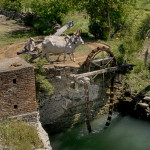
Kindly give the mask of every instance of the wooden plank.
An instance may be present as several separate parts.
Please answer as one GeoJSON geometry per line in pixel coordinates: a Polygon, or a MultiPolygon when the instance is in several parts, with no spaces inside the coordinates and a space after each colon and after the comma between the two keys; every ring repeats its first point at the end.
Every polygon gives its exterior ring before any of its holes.
{"type": "Polygon", "coordinates": [[[91,76],[95,75],[100,74],[111,72],[115,72],[118,71],[116,72],[124,74],[132,70],[135,65],[131,64],[125,64],[125,65],[113,67],[103,69],[90,72],[79,74],[70,74],[70,78],[74,79],[75,80],[81,79],[82,78],[91,76]]]}
{"type": "Polygon", "coordinates": [[[92,76],[97,74],[101,74],[111,72],[117,71],[119,68],[117,67],[111,67],[109,68],[103,69],[95,71],[85,73],[79,74],[71,74],[70,77],[73,78],[79,79],[82,78],[92,76]]]}
{"type": "Polygon", "coordinates": [[[69,28],[73,26],[74,26],[74,22],[72,21],[69,22],[59,29],[57,31],[54,35],[59,36],[65,31],[69,28]]]}

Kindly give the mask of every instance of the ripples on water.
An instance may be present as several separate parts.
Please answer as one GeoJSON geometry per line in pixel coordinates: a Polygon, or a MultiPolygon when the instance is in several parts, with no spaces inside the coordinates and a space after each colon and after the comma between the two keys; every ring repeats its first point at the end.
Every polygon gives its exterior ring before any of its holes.
{"type": "Polygon", "coordinates": [[[107,116],[104,116],[101,118],[93,121],[91,124],[93,130],[91,134],[88,134],[86,127],[86,125],[84,124],[75,128],[71,129],[56,135],[50,137],[51,145],[53,149],[54,150],[150,150],[150,122],[146,121],[139,120],[128,116],[123,117],[117,113],[114,113],[113,118],[113,119],[110,126],[106,129],[104,128],[106,121],[107,116]]]}

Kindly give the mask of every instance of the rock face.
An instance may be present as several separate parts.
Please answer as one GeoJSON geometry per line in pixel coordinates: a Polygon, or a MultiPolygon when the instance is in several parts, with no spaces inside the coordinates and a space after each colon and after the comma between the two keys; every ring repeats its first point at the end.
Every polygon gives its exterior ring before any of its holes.
{"type": "Polygon", "coordinates": [[[148,104],[144,103],[138,103],[137,105],[142,108],[146,109],[150,106],[148,104]]]}
{"type": "Polygon", "coordinates": [[[149,96],[145,96],[144,98],[140,100],[141,101],[137,103],[135,107],[135,113],[137,117],[142,119],[146,119],[150,120],[150,97],[149,96]]]}
{"type": "Polygon", "coordinates": [[[6,16],[2,15],[0,15],[0,21],[6,21],[6,16]]]}
{"type": "MultiPolygon", "coordinates": [[[[6,16],[2,18],[5,19],[6,19],[6,17],[10,19],[18,19],[23,17],[23,14],[18,12],[12,11],[10,11],[0,10],[0,14],[3,16],[6,16]]],[[[4,20],[3,19],[3,21],[4,21],[4,20]]]]}
{"type": "MultiPolygon", "coordinates": [[[[39,95],[39,99],[43,102],[39,109],[40,115],[40,120],[43,126],[44,125],[49,131],[47,132],[58,132],[62,130],[63,129],[72,127],[75,125],[85,121],[85,103],[86,105],[84,98],[85,94],[84,93],[84,88],[82,85],[78,85],[73,82],[67,78],[62,77],[60,78],[57,77],[61,75],[60,74],[52,78],[52,74],[50,74],[50,78],[48,74],[47,78],[51,79],[50,83],[51,82],[55,89],[55,94],[52,96],[45,95],[43,94],[39,95]]],[[[89,100],[90,106],[90,118],[91,120],[103,114],[108,112],[108,109],[109,105],[105,105],[108,103],[108,98],[110,96],[106,93],[107,89],[103,84],[102,80],[98,79],[98,80],[93,83],[93,84],[89,85],[89,96],[90,102],[89,100]]]]}
{"type": "Polygon", "coordinates": [[[143,119],[146,120],[150,120],[150,96],[139,96],[137,97],[132,99],[131,97],[130,100],[131,101],[123,100],[125,101],[121,101],[118,103],[119,109],[119,111],[123,113],[124,114],[129,114],[137,118],[143,119]]]}
{"type": "Polygon", "coordinates": [[[44,149],[42,150],[52,150],[52,147],[50,145],[50,141],[48,135],[43,128],[40,121],[39,120],[39,113],[37,116],[37,129],[40,140],[41,139],[44,146],[44,149]]]}
{"type": "Polygon", "coordinates": [[[143,101],[145,101],[150,102],[150,96],[145,96],[143,99],[143,101]]]}

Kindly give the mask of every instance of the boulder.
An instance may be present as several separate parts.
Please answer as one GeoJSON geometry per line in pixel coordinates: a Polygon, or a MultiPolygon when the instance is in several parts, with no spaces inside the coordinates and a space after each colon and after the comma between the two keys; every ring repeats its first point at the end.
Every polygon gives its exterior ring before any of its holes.
{"type": "Polygon", "coordinates": [[[0,21],[6,21],[6,16],[2,15],[0,15],[0,21]]]}
{"type": "Polygon", "coordinates": [[[142,107],[140,108],[145,108],[145,109],[149,107],[150,106],[146,103],[138,103],[138,106],[142,107]]]}
{"type": "Polygon", "coordinates": [[[142,99],[145,101],[146,101],[150,102],[150,97],[148,96],[147,96],[142,99]]]}

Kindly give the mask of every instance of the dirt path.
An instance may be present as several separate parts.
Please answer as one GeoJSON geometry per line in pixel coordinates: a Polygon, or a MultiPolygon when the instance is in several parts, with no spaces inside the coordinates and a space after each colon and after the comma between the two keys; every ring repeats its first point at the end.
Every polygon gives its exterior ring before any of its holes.
{"type": "MultiPolygon", "coordinates": [[[[64,64],[63,60],[63,56],[60,57],[60,62],[54,62],[54,64],[52,65],[46,64],[47,67],[53,67],[54,65],[57,66],[66,66],[79,67],[79,63],[83,63],[86,59],[88,54],[91,52],[87,51],[84,51],[86,52],[77,52],[73,53],[75,54],[76,61],[75,62],[71,61],[69,55],[67,55],[67,60],[64,64]]],[[[0,49],[0,59],[3,59],[17,57],[22,57],[23,59],[23,55],[19,55],[19,56],[16,54],[17,52],[23,49],[26,42],[18,42],[20,43],[16,43],[9,45],[5,46],[5,47],[0,49]]],[[[98,46],[102,46],[103,44],[96,42],[86,42],[85,45],[87,45],[91,50],[97,48],[98,46]]],[[[51,59],[53,61],[57,60],[56,59],[56,56],[52,56],[51,59]]]]}
{"type": "Polygon", "coordinates": [[[0,49],[0,59],[12,58],[17,57],[18,57],[17,52],[23,49],[23,48],[25,44],[25,42],[19,42],[21,43],[17,43],[5,46],[5,47],[0,49]]]}

